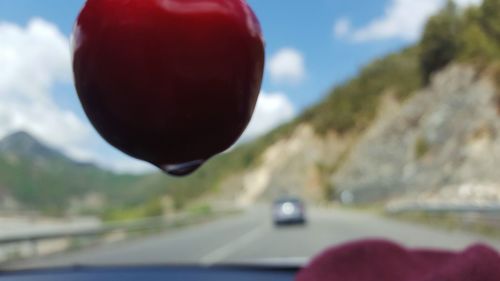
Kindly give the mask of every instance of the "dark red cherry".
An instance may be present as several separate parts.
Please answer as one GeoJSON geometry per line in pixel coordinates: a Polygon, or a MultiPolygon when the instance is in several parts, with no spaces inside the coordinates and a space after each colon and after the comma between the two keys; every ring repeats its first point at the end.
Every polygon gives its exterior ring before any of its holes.
{"type": "Polygon", "coordinates": [[[191,173],[211,157],[226,150],[239,138],[251,119],[260,89],[264,64],[264,44],[259,22],[251,9],[244,0],[88,0],[80,14],[75,25],[73,43],[73,65],[76,88],[81,102],[88,117],[101,136],[112,145],[131,156],[147,161],[174,175],[185,175],[191,173]]]}

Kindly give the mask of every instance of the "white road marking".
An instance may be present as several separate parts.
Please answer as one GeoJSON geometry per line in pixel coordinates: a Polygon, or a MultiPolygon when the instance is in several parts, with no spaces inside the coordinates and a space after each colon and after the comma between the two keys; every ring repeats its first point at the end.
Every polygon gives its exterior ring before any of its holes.
{"type": "Polygon", "coordinates": [[[224,260],[237,251],[242,249],[246,246],[255,241],[260,237],[267,231],[269,230],[269,226],[266,224],[256,228],[233,241],[217,249],[206,255],[199,260],[202,265],[208,265],[208,266],[216,264],[224,260]]]}

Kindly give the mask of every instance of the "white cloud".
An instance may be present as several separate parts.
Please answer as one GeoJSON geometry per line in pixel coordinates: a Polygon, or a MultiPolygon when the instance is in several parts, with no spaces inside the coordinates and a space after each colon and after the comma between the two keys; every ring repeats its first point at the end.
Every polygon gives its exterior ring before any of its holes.
{"type": "Polygon", "coordinates": [[[150,173],[159,171],[158,168],[146,162],[137,160],[127,156],[123,156],[118,159],[114,159],[112,162],[107,164],[106,167],[118,173],[126,173],[139,174],[150,173]]]}
{"type": "Polygon", "coordinates": [[[0,21],[0,137],[17,130],[23,130],[28,131],[48,144],[61,148],[67,153],[76,158],[83,159],[90,157],[91,152],[85,150],[82,145],[88,137],[90,128],[73,113],[58,107],[49,93],[56,82],[71,83],[71,63],[69,45],[69,40],[59,31],[55,25],[41,19],[32,19],[25,28],[17,25],[0,21]]]}
{"type": "MultiPolygon", "coordinates": [[[[82,120],[75,114],[58,106],[51,93],[56,83],[72,83],[69,41],[53,24],[41,19],[33,19],[24,27],[5,22],[0,23],[0,139],[7,134],[19,130],[26,130],[44,142],[62,150],[77,160],[92,161],[115,171],[138,173],[156,171],[154,167],[144,162],[136,160],[110,148],[105,144],[87,122],[82,120]]],[[[296,114],[293,105],[283,93],[262,93],[259,98],[253,118],[243,137],[244,140],[249,140],[265,133],[282,123],[291,119],[296,114]]],[[[282,64],[295,69],[284,71],[275,66],[274,72],[281,79],[300,80],[304,75],[302,55],[294,50],[286,49],[277,56],[275,64],[282,64]]]]}
{"type": "Polygon", "coordinates": [[[282,93],[269,93],[261,92],[256,107],[253,117],[248,127],[242,137],[242,141],[250,140],[262,135],[277,127],[279,125],[292,119],[295,115],[295,109],[293,105],[286,95],[282,93]]]}
{"type": "Polygon", "coordinates": [[[8,22],[0,22],[0,139],[10,133],[21,130],[27,131],[42,141],[61,150],[73,158],[82,161],[92,161],[110,169],[121,172],[133,172],[138,173],[153,170],[150,165],[126,156],[107,147],[109,153],[102,154],[93,150],[96,143],[102,146],[106,146],[89,124],[81,120],[71,111],[62,109],[57,105],[51,92],[56,83],[72,84],[72,77],[69,39],[61,33],[55,25],[42,19],[35,18],[30,21],[25,28],[8,22]]]}
{"type": "Polygon", "coordinates": [[[335,36],[340,38],[345,36],[350,32],[351,28],[351,22],[346,18],[341,18],[335,23],[334,28],[334,32],[335,36]]]}
{"type": "MultiPolygon", "coordinates": [[[[419,38],[423,30],[425,23],[430,16],[438,12],[445,4],[447,0],[391,0],[389,4],[386,8],[383,16],[372,21],[365,26],[358,29],[349,29],[344,33],[336,34],[337,37],[346,37],[355,42],[363,42],[388,39],[401,39],[407,41],[414,41],[419,38]]],[[[455,2],[461,7],[480,4],[482,0],[456,0],[455,2]]],[[[341,19],[336,22],[335,26],[342,25],[345,27],[349,20],[341,19]]]]}
{"type": "Polygon", "coordinates": [[[275,53],[271,58],[269,62],[268,70],[270,74],[273,81],[280,83],[284,82],[287,83],[298,83],[302,81],[305,77],[306,73],[305,66],[305,61],[302,53],[295,49],[291,48],[284,48],[275,53]]]}

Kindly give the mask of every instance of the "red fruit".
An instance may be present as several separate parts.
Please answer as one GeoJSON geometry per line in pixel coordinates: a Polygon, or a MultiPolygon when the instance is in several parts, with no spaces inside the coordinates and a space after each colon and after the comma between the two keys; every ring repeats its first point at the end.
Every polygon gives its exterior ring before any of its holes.
{"type": "Polygon", "coordinates": [[[79,16],[74,30],[73,63],[76,88],[85,112],[101,136],[112,145],[131,156],[147,161],[175,175],[185,175],[195,170],[206,160],[230,147],[239,138],[251,119],[260,89],[264,64],[264,43],[258,20],[244,0],[88,0],[79,16]]]}

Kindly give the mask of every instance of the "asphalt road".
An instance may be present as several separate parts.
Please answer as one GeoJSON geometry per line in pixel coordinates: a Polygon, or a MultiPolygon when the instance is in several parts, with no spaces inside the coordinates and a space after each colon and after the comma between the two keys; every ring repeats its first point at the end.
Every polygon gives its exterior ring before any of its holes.
{"type": "Polygon", "coordinates": [[[89,248],[82,251],[28,260],[9,265],[10,268],[23,268],[76,265],[116,265],[201,264],[205,265],[251,263],[271,263],[304,264],[312,257],[330,246],[354,240],[368,238],[386,238],[410,247],[425,247],[453,249],[459,250],[478,242],[487,244],[500,250],[500,240],[489,239],[469,233],[438,230],[431,227],[396,221],[366,213],[341,210],[315,210],[308,212],[309,222],[306,226],[276,228],[271,224],[269,212],[264,209],[250,210],[242,215],[221,219],[217,221],[169,232],[145,239],[121,242],[89,248]]]}

